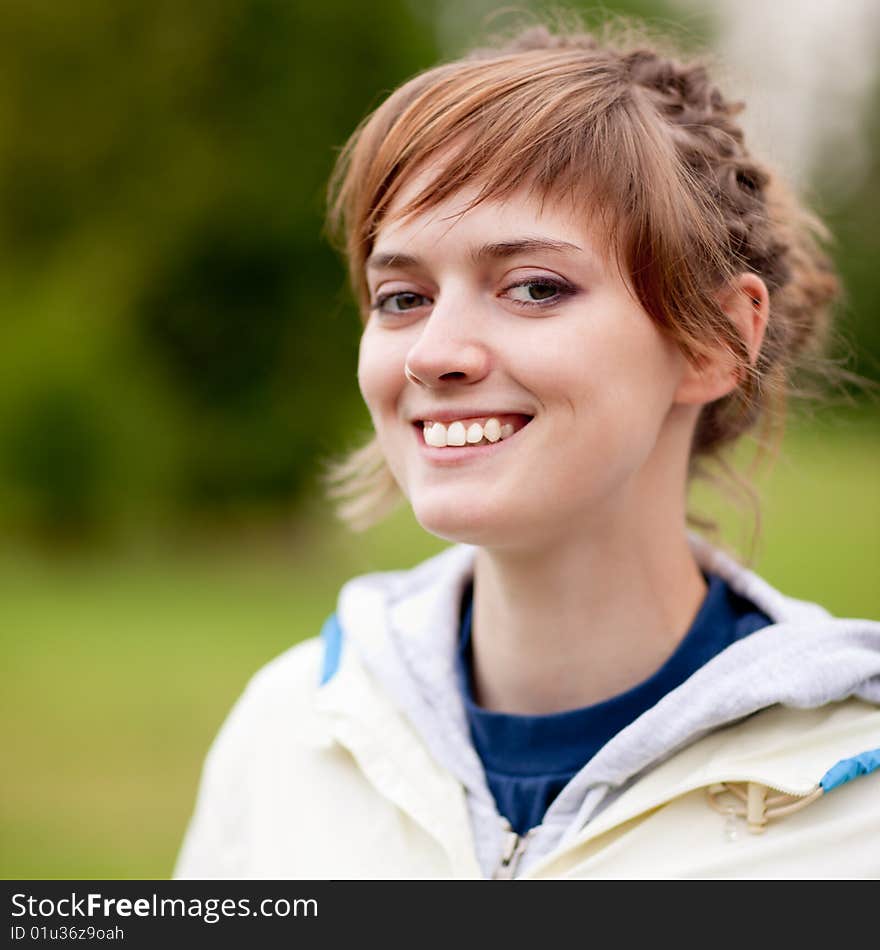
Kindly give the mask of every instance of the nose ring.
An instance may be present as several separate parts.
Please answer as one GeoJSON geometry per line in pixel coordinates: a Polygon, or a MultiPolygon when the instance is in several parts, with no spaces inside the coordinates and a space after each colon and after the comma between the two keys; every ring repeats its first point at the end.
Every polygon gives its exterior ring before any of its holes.
{"type": "Polygon", "coordinates": [[[418,384],[420,381],[412,372],[408,366],[409,365],[405,365],[404,370],[405,377],[410,381],[418,384]]]}

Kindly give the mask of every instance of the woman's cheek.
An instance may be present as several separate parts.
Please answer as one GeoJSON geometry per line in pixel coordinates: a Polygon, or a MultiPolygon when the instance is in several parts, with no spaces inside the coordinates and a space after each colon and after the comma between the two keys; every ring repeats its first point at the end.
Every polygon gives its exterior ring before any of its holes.
{"type": "Polygon", "coordinates": [[[383,359],[381,349],[376,345],[376,341],[368,336],[369,331],[365,331],[360,345],[357,377],[361,395],[374,418],[379,412],[382,399],[383,385],[387,387],[390,377],[390,370],[387,364],[387,358],[383,359]]]}

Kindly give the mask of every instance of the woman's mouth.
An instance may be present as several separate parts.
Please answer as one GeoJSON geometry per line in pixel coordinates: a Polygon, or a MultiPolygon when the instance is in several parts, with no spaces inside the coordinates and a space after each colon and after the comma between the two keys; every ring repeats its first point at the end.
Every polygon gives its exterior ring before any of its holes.
{"type": "Polygon", "coordinates": [[[491,454],[525,427],[534,417],[522,414],[498,414],[493,416],[456,419],[445,423],[428,419],[414,422],[414,429],[425,452],[430,459],[438,461],[445,460],[451,462],[460,459],[491,454]]]}

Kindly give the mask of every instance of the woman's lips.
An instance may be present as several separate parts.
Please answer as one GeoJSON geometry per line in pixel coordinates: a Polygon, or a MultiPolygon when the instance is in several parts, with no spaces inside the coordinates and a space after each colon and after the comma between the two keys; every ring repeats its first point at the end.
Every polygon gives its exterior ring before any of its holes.
{"type": "MultiPolygon", "coordinates": [[[[494,443],[482,444],[467,444],[460,446],[437,447],[429,445],[425,442],[422,422],[413,423],[413,431],[424,457],[432,463],[440,466],[458,464],[462,462],[487,459],[504,448],[510,442],[518,438],[520,434],[529,424],[533,417],[515,416],[519,425],[511,435],[494,443]]],[[[513,420],[513,416],[496,416],[500,420],[513,420]]],[[[459,420],[463,422],[478,421],[483,417],[474,417],[470,420],[459,420]]]]}

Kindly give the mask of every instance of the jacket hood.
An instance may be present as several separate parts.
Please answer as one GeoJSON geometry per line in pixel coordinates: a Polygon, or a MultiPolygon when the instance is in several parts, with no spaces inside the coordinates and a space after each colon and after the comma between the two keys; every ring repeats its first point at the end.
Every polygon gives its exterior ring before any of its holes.
{"type": "MultiPolygon", "coordinates": [[[[735,591],[751,601],[774,622],[730,646],[610,740],[569,783],[551,805],[529,845],[528,864],[549,853],[562,838],[571,836],[611,803],[638,776],[710,732],[775,705],[808,710],[853,697],[880,705],[880,622],[835,618],[820,605],[786,596],[737,561],[693,533],[688,540],[701,569],[720,575],[735,591]]],[[[504,826],[487,785],[481,763],[472,745],[455,667],[461,597],[472,578],[476,547],[459,543],[410,570],[366,574],[348,581],[340,591],[337,616],[346,644],[416,730],[437,762],[459,779],[466,791],[477,853],[484,871],[495,865],[504,826]]]]}

